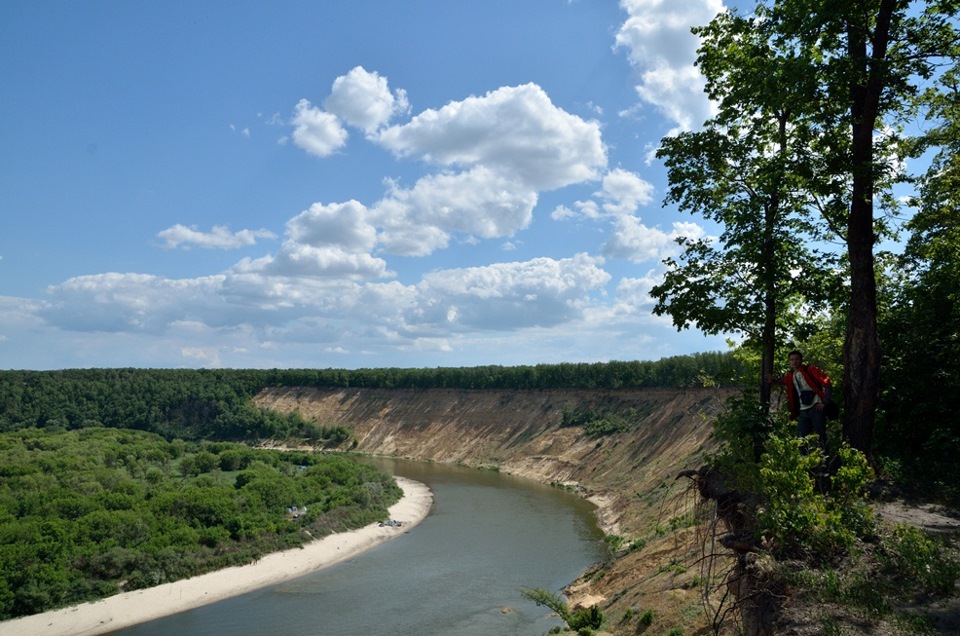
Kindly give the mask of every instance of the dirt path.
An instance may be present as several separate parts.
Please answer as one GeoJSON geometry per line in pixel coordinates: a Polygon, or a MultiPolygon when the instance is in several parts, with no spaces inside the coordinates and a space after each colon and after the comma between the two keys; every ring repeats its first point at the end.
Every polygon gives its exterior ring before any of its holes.
{"type": "Polygon", "coordinates": [[[960,532],[960,517],[947,515],[956,515],[956,511],[945,511],[942,507],[931,504],[912,504],[903,500],[897,500],[890,502],[876,503],[874,509],[880,518],[892,524],[903,523],[914,525],[926,531],[936,533],[947,533],[960,532]]]}

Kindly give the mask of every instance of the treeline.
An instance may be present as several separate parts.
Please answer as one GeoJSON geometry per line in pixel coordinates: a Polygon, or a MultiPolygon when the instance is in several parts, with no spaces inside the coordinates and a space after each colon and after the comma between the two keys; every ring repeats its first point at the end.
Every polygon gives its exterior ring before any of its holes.
{"type": "Polygon", "coordinates": [[[440,388],[465,389],[606,389],[668,387],[679,388],[709,384],[729,384],[741,377],[742,363],[729,352],[707,352],[666,358],[655,361],[616,361],[597,363],[570,363],[506,366],[493,365],[472,367],[404,368],[369,368],[352,370],[318,369],[270,371],[269,385],[275,386],[360,387],[429,389],[440,388]]]}
{"type": "Polygon", "coordinates": [[[84,369],[45,372],[25,371],[0,371],[0,431],[10,431],[33,427],[54,431],[99,427],[135,429],[156,432],[168,439],[201,440],[231,440],[307,438],[316,441],[330,440],[334,445],[348,435],[340,429],[325,429],[305,421],[296,414],[285,415],[255,407],[250,399],[268,383],[268,373],[256,371],[236,371],[125,369],[84,369]]]}
{"type": "Polygon", "coordinates": [[[346,457],[262,450],[231,443],[169,441],[148,432],[94,428],[56,433],[33,428],[0,434],[0,620],[37,613],[134,589],[148,587],[255,560],[266,553],[297,546],[319,537],[386,519],[389,507],[403,495],[391,476],[346,457]]]}
{"type": "Polygon", "coordinates": [[[95,427],[126,428],[156,432],[168,439],[200,440],[307,439],[333,446],[344,443],[350,434],[343,429],[305,421],[297,414],[284,415],[254,407],[251,399],[265,387],[354,387],[412,389],[602,389],[700,386],[732,383],[742,371],[740,362],[731,354],[718,352],[673,357],[651,362],[573,363],[508,367],[498,366],[422,369],[385,368],[381,369],[207,370],[164,369],[82,369],[51,371],[0,371],[0,432],[34,427],[57,431],[95,427]]]}

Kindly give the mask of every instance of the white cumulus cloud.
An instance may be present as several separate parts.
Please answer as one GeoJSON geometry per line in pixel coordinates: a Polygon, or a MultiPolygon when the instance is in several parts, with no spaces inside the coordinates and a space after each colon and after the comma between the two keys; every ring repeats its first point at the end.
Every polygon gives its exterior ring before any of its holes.
{"type": "Polygon", "coordinates": [[[600,127],[596,121],[586,121],[555,106],[543,89],[533,83],[519,86],[500,88],[481,97],[472,97],[449,103],[438,110],[428,109],[413,117],[409,123],[384,129],[379,136],[380,143],[401,157],[412,156],[442,166],[466,169],[481,165],[538,189],[552,189],[575,183],[596,179],[607,161],[606,149],[602,143],[600,127]]]}
{"type": "Polygon", "coordinates": [[[444,325],[450,328],[469,329],[501,329],[512,330],[526,327],[554,325],[572,320],[582,315],[587,305],[585,296],[609,283],[611,276],[601,267],[603,260],[582,253],[566,259],[538,258],[523,262],[497,263],[482,267],[451,269],[425,275],[417,287],[419,296],[416,316],[410,316],[411,320],[444,325]]]}
{"type": "Polygon", "coordinates": [[[659,228],[644,225],[638,216],[621,216],[615,222],[615,232],[603,249],[604,256],[615,258],[625,258],[637,263],[652,260],[661,260],[667,256],[676,253],[679,247],[676,243],[676,238],[683,237],[697,239],[704,236],[704,231],[698,224],[687,222],[674,222],[670,232],[665,232],[659,228]]]}
{"type": "Polygon", "coordinates": [[[388,195],[375,206],[374,213],[379,223],[384,229],[380,239],[387,251],[407,255],[425,255],[448,244],[450,231],[481,238],[494,238],[510,236],[529,225],[538,199],[537,192],[523,183],[481,166],[462,173],[429,175],[417,181],[412,189],[402,189],[392,182],[388,195]]]}
{"type": "Polygon", "coordinates": [[[691,27],[705,25],[725,8],[721,0],[621,0],[620,5],[629,14],[616,36],[616,46],[627,49],[629,61],[640,75],[636,90],[642,101],[653,106],[678,127],[685,130],[697,128],[713,114],[713,108],[703,91],[706,82],[695,67],[699,39],[690,32],[691,27]]]}
{"type": "Polygon", "coordinates": [[[318,157],[327,157],[346,145],[348,134],[337,116],[313,105],[307,99],[301,99],[296,106],[292,122],[294,126],[292,137],[295,144],[305,151],[318,157]]]}
{"type": "Polygon", "coordinates": [[[387,78],[381,76],[376,72],[368,72],[361,66],[357,66],[345,75],[337,77],[333,84],[330,96],[324,102],[324,108],[352,126],[362,129],[365,133],[370,134],[387,123],[395,115],[409,112],[410,106],[404,90],[390,91],[387,78]]]}

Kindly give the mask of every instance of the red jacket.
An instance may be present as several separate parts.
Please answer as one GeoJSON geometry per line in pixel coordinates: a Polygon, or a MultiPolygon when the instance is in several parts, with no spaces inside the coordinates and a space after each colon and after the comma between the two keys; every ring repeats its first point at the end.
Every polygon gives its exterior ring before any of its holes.
{"type": "MultiPolygon", "coordinates": [[[[824,371],[813,365],[801,365],[800,370],[806,382],[817,394],[825,405],[829,403],[832,390],[832,384],[830,379],[824,371]]],[[[780,378],[775,378],[773,382],[785,385],[787,389],[788,404],[791,416],[795,420],[798,416],[800,403],[799,396],[794,379],[794,371],[792,370],[780,378]]]]}

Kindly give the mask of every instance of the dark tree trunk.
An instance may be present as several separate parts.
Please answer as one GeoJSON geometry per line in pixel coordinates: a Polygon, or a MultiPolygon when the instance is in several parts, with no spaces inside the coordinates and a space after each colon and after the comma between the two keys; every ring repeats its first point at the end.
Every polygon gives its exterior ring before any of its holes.
{"type": "Polygon", "coordinates": [[[875,240],[873,208],[874,185],[875,181],[873,139],[877,123],[880,99],[887,82],[885,66],[891,21],[898,0],[881,0],[872,34],[866,21],[856,23],[857,16],[849,16],[847,26],[849,57],[856,72],[849,85],[852,135],[851,157],[852,165],[852,196],[847,231],[847,242],[850,265],[851,287],[847,329],[844,347],[844,406],[843,437],[853,447],[869,455],[879,391],[880,348],[877,327],[877,296],[873,248],[875,240]],[[868,52],[868,43],[873,46],[868,52]]]}

